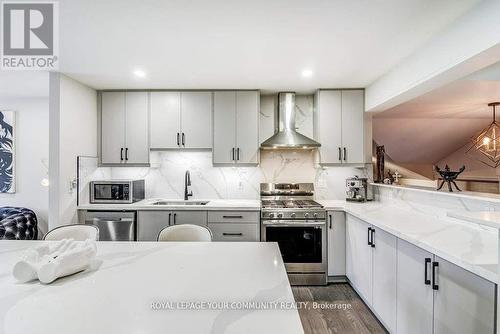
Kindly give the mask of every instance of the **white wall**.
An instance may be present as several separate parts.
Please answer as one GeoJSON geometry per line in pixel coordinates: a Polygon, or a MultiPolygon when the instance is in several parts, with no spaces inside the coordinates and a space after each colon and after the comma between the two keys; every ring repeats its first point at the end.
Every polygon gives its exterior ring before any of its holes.
{"type": "Polygon", "coordinates": [[[0,206],[19,206],[31,209],[36,213],[39,223],[39,229],[43,232],[47,232],[48,210],[48,188],[41,185],[41,180],[48,177],[49,149],[49,97],[15,97],[11,96],[7,97],[0,95],[0,110],[14,110],[16,114],[15,135],[15,172],[16,192],[12,194],[0,194],[0,206]]]}
{"type": "Polygon", "coordinates": [[[50,141],[51,154],[50,159],[51,167],[50,171],[51,181],[49,200],[50,215],[49,220],[49,228],[77,222],[76,209],[76,189],[70,189],[71,182],[76,179],[76,161],[78,155],[97,156],[97,95],[96,91],[66,76],[56,73],[51,73],[50,82],[50,122],[51,126],[50,141]]]}

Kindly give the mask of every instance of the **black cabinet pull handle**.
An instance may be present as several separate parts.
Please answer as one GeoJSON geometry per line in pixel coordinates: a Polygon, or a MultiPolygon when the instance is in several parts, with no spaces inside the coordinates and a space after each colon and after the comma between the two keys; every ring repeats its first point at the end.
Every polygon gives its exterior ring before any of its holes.
{"type": "Polygon", "coordinates": [[[237,156],[236,160],[239,161],[240,159],[240,148],[237,148],[236,152],[237,150],[237,156]]]}
{"type": "Polygon", "coordinates": [[[431,280],[428,277],[428,266],[429,266],[431,262],[431,258],[425,258],[425,267],[424,274],[425,278],[424,279],[424,283],[425,285],[429,285],[431,284],[431,280]]]}
{"type": "Polygon", "coordinates": [[[168,226],[172,225],[171,224],[171,215],[173,214],[169,213],[168,220],[168,226]]]}
{"type": "Polygon", "coordinates": [[[375,246],[374,238],[375,234],[375,230],[373,227],[371,230],[371,247],[374,248],[375,246]]]}
{"type": "Polygon", "coordinates": [[[222,232],[223,236],[241,236],[244,234],[240,233],[227,233],[223,232],[223,234],[222,232]]]}
{"type": "Polygon", "coordinates": [[[346,161],[347,159],[347,151],[345,147],[343,149],[344,153],[343,160],[346,161]]]}
{"type": "Polygon", "coordinates": [[[369,226],[368,231],[368,245],[371,246],[371,239],[370,241],[371,233],[371,229],[369,226]]]}
{"type": "Polygon", "coordinates": [[[177,133],[177,144],[179,147],[180,143],[180,135],[181,134],[177,133]]]}
{"type": "Polygon", "coordinates": [[[341,147],[338,147],[338,160],[341,161],[342,161],[342,156],[341,147]]]}
{"type": "Polygon", "coordinates": [[[125,160],[128,161],[128,148],[126,148],[125,151],[125,160]]]}
{"type": "Polygon", "coordinates": [[[241,215],[223,215],[223,218],[229,219],[227,218],[231,218],[235,219],[233,218],[240,219],[244,217],[241,215]]]}
{"type": "Polygon", "coordinates": [[[185,135],[186,134],[182,133],[182,146],[185,146],[185,135]]]}
{"type": "Polygon", "coordinates": [[[436,272],[439,265],[439,263],[437,262],[433,262],[432,265],[432,289],[434,290],[438,290],[439,288],[438,284],[436,282],[436,272]]]}
{"type": "Polygon", "coordinates": [[[235,148],[232,148],[232,160],[235,161],[235,148]]]}
{"type": "Polygon", "coordinates": [[[332,215],[329,215],[329,229],[332,229],[332,215]]]}
{"type": "Polygon", "coordinates": [[[178,214],[174,213],[173,218],[173,222],[175,226],[176,223],[176,215],[178,214]]]}
{"type": "Polygon", "coordinates": [[[121,148],[120,155],[120,160],[123,161],[123,148],[121,148]]]}

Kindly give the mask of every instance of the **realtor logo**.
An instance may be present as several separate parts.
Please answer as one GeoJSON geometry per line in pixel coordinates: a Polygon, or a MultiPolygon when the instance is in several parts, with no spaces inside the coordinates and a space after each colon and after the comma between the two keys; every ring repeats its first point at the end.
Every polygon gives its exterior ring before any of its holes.
{"type": "Polygon", "coordinates": [[[58,36],[58,8],[56,2],[15,2],[7,1],[1,3],[2,33],[1,32],[2,39],[1,68],[11,70],[57,70],[58,36]]]}

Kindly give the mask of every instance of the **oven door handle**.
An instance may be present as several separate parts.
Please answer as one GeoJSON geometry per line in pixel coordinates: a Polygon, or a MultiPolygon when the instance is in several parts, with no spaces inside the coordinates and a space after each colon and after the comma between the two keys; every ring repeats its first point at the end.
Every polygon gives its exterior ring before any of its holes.
{"type": "Polygon", "coordinates": [[[326,222],[325,221],[317,222],[299,223],[293,222],[287,222],[267,221],[262,221],[263,226],[283,227],[297,227],[318,226],[325,226],[326,222]]]}

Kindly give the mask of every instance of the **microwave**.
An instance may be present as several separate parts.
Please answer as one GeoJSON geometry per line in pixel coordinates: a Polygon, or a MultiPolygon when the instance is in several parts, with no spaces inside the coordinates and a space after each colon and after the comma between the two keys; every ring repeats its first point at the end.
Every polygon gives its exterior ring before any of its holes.
{"type": "Polygon", "coordinates": [[[130,204],[145,199],[145,180],[114,180],[112,181],[94,181],[90,182],[90,204],[130,204]]]}

